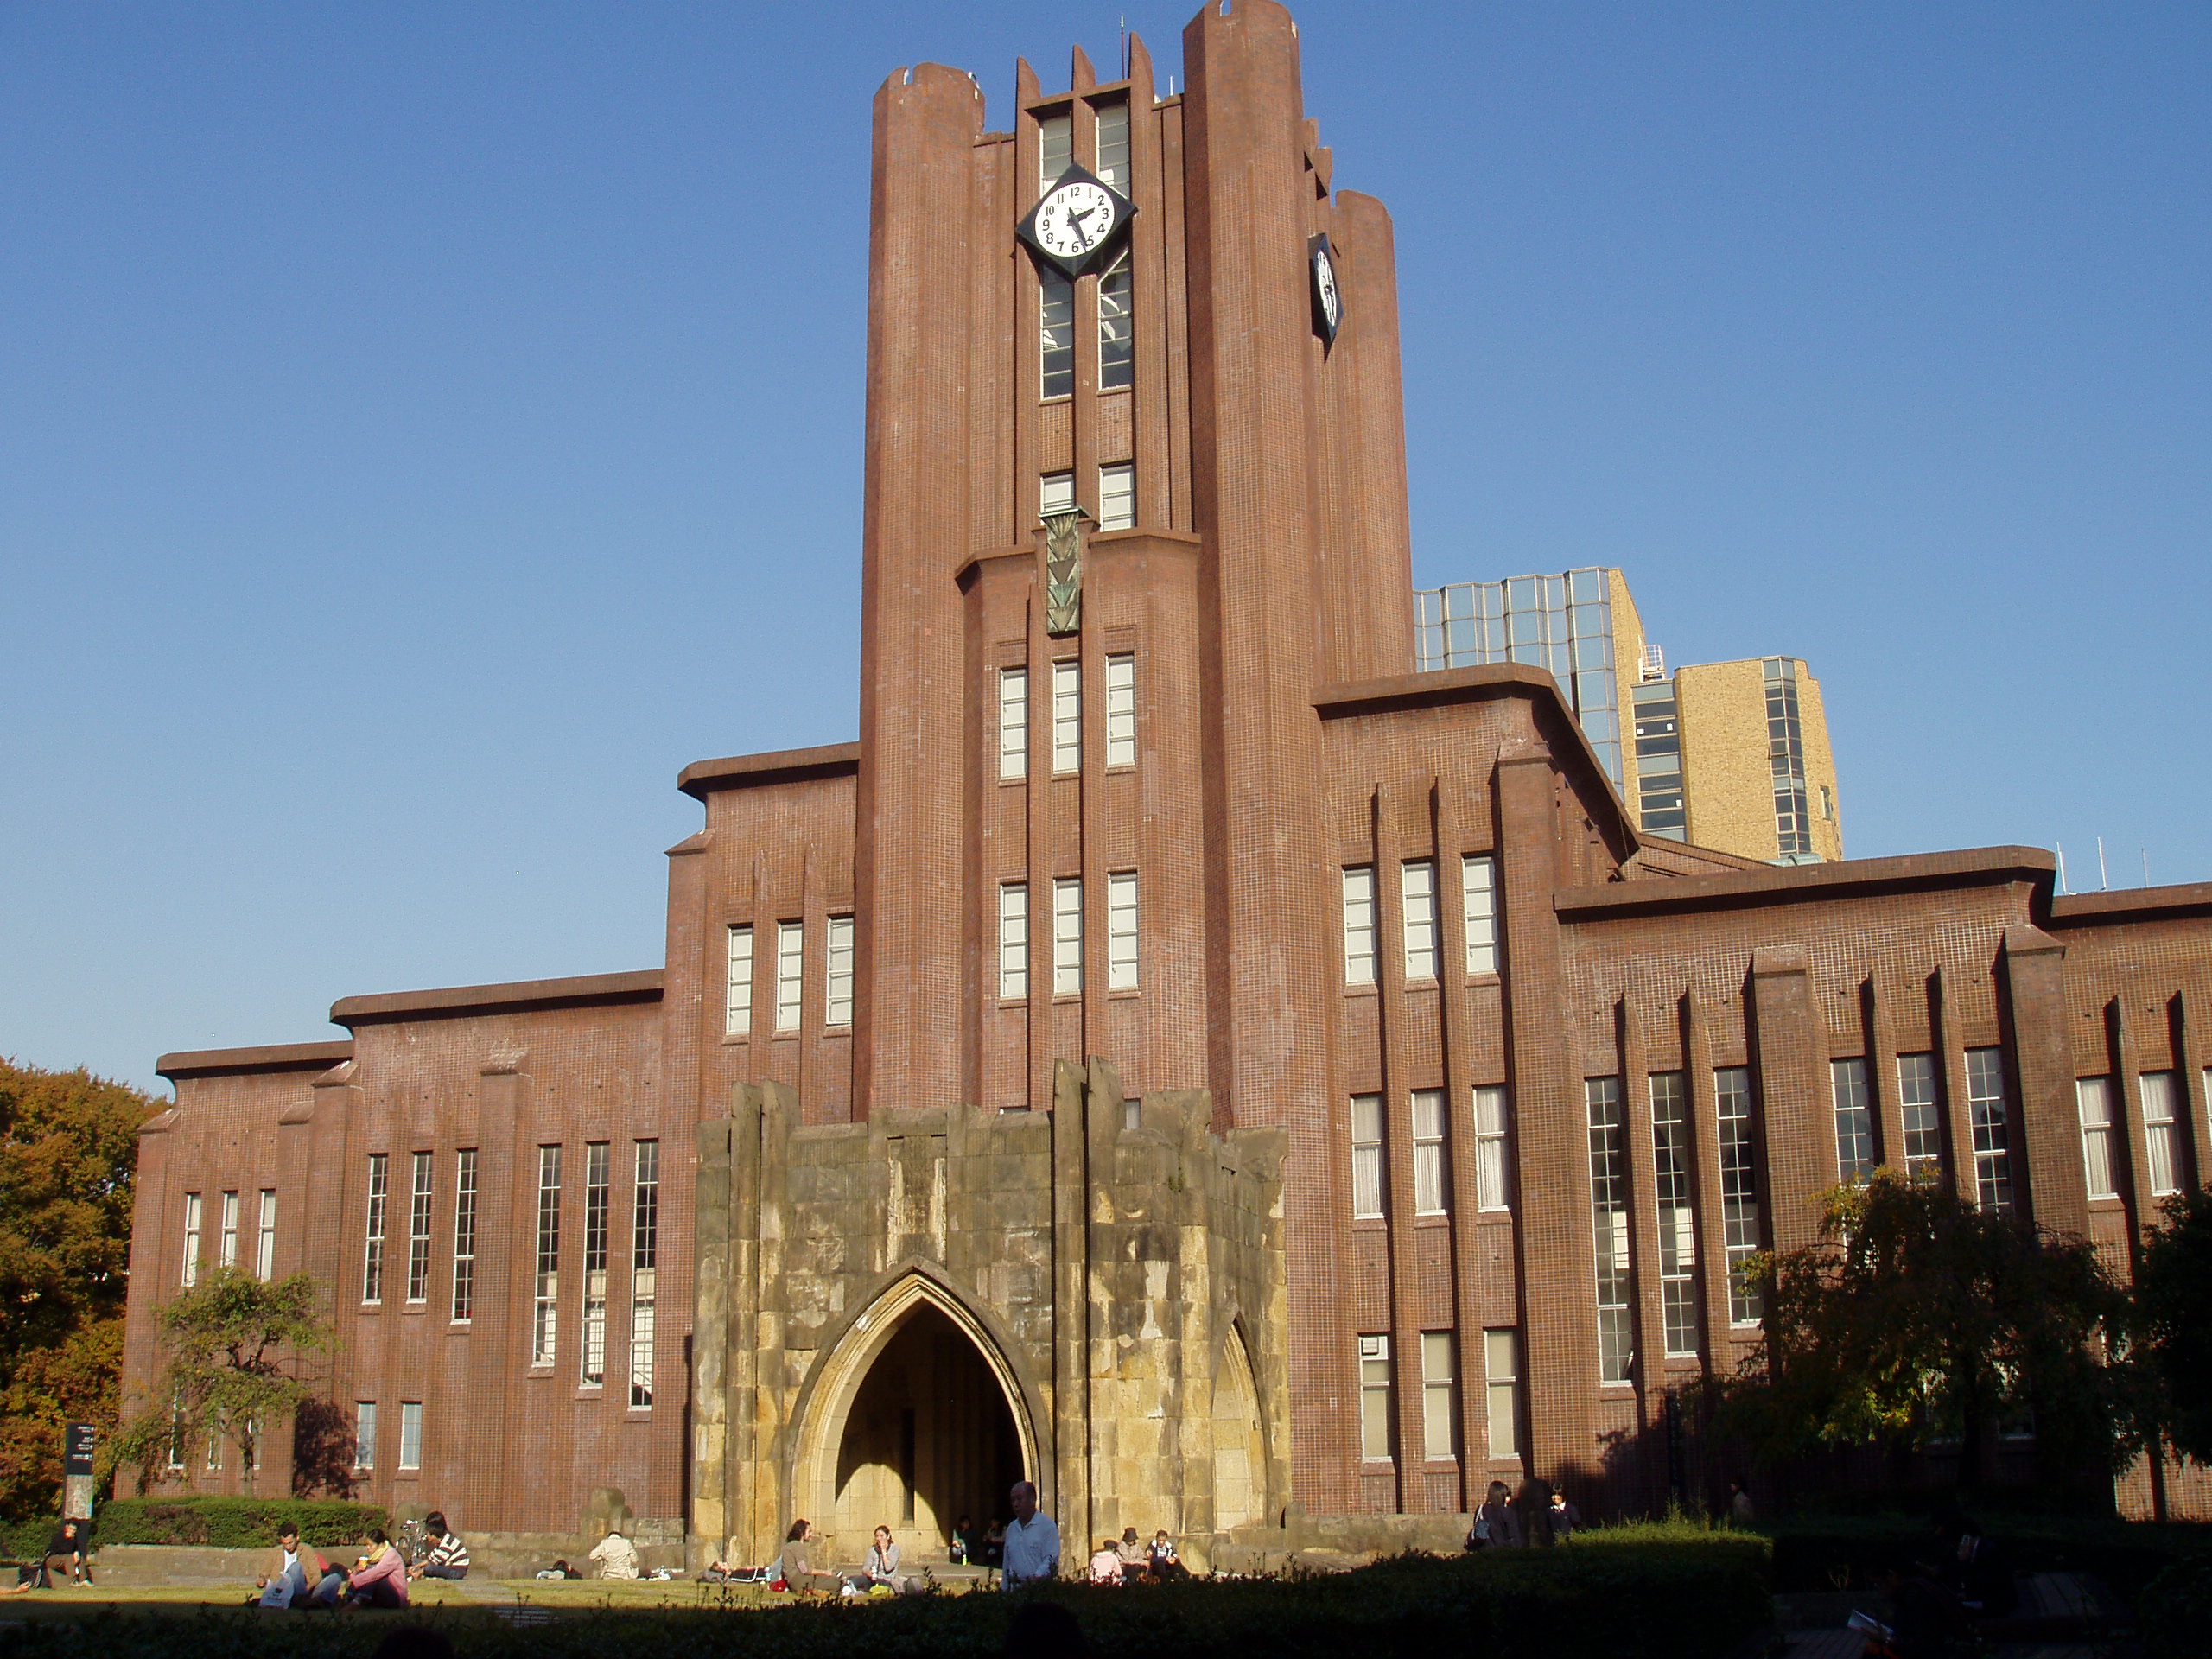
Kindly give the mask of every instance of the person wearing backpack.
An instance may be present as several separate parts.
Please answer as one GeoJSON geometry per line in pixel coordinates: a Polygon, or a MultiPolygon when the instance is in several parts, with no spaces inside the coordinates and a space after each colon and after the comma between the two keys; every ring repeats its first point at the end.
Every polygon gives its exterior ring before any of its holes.
{"type": "Polygon", "coordinates": [[[1508,1489],[1503,1481],[1493,1480],[1489,1485],[1486,1501],[1477,1511],[1465,1548],[1470,1553],[1500,1548],[1522,1548],[1525,1541],[1519,1518],[1510,1503],[1508,1489]]]}

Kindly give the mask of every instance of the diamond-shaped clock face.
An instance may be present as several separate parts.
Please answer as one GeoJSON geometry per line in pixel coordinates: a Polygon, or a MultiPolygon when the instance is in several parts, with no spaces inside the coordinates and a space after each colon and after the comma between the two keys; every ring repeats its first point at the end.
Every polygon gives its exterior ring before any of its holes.
{"type": "Polygon", "coordinates": [[[1017,226],[1017,233],[1040,259],[1071,279],[1102,267],[1120,240],[1135,211],[1134,204],[1087,169],[1071,165],[1048,188],[1038,203],[1017,226]]]}
{"type": "Polygon", "coordinates": [[[1308,255],[1314,326],[1325,347],[1332,345],[1343,317],[1343,301],[1333,255],[1325,232],[1309,239],[1308,255]]]}

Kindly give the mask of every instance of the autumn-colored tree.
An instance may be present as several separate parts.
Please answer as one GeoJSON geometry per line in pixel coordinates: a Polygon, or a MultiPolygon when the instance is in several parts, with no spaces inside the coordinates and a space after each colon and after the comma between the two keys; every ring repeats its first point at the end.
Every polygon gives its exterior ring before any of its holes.
{"type": "Polygon", "coordinates": [[[2088,1240],[2062,1236],[1969,1205],[1941,1177],[1887,1171],[1823,1193],[1818,1242],[1798,1250],[1753,1258],[1749,1266],[1766,1300],[1761,1348],[1742,1374],[1721,1385],[1723,1420],[1770,1462],[1844,1444],[1911,1450],[1936,1439],[1959,1443],[1961,1484],[1978,1485],[1984,1429],[2031,1420],[2043,1467],[2094,1481],[2119,1470],[2141,1442],[2135,1372],[2108,1359],[2123,1332],[2128,1301],[2088,1240]]]}
{"type": "Polygon", "coordinates": [[[58,1512],[64,1424],[88,1421],[107,1430],[115,1425],[138,1128],[165,1103],[84,1071],[49,1072],[0,1059],[0,1516],[13,1518],[58,1512]]]}
{"type": "Polygon", "coordinates": [[[118,1433],[111,1452],[115,1465],[133,1467],[147,1480],[218,1434],[238,1447],[245,1488],[252,1492],[263,1433],[289,1420],[312,1391],[296,1374],[297,1357],[327,1351],[333,1344],[332,1326],[321,1310],[321,1285],[310,1273],[270,1283],[235,1267],[217,1266],[162,1308],[157,1318],[168,1363],[154,1386],[151,1404],[118,1433]]]}
{"type": "Polygon", "coordinates": [[[2199,1464],[2212,1465],[2212,1192],[2199,1188],[2167,1198],[2161,1206],[2162,1224],[2146,1230],[2136,1275],[2137,1351],[2159,1389],[2158,1409],[2166,1437],[2176,1448],[2199,1464]]]}

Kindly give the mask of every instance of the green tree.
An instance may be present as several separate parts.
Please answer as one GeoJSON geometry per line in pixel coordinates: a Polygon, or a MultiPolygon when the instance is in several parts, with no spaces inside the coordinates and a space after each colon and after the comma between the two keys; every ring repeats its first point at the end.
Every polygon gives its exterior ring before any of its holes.
{"type": "Polygon", "coordinates": [[[1770,1462],[1844,1444],[1913,1450],[1936,1438],[1960,1441],[1961,1484],[1979,1485],[1985,1428],[2031,1419],[2043,1467],[2092,1480],[2113,1474],[2141,1443],[2139,1401],[2131,1367],[2106,1363],[2114,1338],[2123,1334],[2127,1304],[2092,1244],[1968,1205],[1942,1178],[1886,1171],[1822,1193],[1819,1239],[1802,1249],[1753,1258],[1749,1267],[1766,1298],[1761,1348],[1742,1374],[1721,1385],[1723,1419],[1770,1462]]]}
{"type": "Polygon", "coordinates": [[[137,1131],[166,1103],[84,1071],[49,1072],[0,1059],[0,1516],[16,1518],[58,1512],[63,1426],[69,1421],[91,1421],[107,1432],[116,1424],[137,1131]]]}
{"type": "Polygon", "coordinates": [[[292,1370],[297,1356],[329,1350],[334,1334],[321,1308],[321,1286],[311,1274],[269,1283],[236,1268],[218,1266],[161,1309],[158,1319],[169,1363],[154,1386],[153,1403],[118,1433],[112,1459],[151,1481],[163,1466],[219,1434],[239,1448],[245,1489],[251,1493],[260,1439],[270,1428],[290,1418],[312,1391],[292,1370]]]}
{"type": "Polygon", "coordinates": [[[2137,1353],[2158,1390],[2158,1416],[2172,1446],[2198,1464],[2212,1464],[2212,1192],[2196,1189],[2165,1199],[2161,1207],[2163,1224],[2146,1230],[2136,1273],[2137,1353]]]}

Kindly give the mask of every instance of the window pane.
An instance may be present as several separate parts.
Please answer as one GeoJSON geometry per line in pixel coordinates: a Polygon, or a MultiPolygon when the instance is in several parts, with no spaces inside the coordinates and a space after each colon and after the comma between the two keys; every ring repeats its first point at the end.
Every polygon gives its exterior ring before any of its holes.
{"type": "Polygon", "coordinates": [[[1402,865],[1402,899],[1406,977],[1410,980],[1430,979],[1436,977],[1438,925],[1433,861],[1409,861],[1402,865]]]}
{"type": "Polygon", "coordinates": [[[855,918],[849,916],[829,918],[826,983],[825,1023],[833,1028],[850,1026],[853,1017],[855,969],[855,918]]]}
{"type": "Polygon", "coordinates": [[[795,1031],[801,1022],[804,950],[804,926],[797,920],[779,923],[777,998],[777,1030],[795,1031]]]}
{"type": "Polygon", "coordinates": [[[1083,988],[1081,880],[1077,878],[1060,878],[1054,881],[1054,936],[1053,949],[1054,992],[1056,995],[1080,995],[1083,988]]]}
{"type": "MultiPolygon", "coordinates": [[[[1128,253],[1125,251],[1101,278],[1097,291],[1101,390],[1116,390],[1131,386],[1134,376],[1134,323],[1133,284],[1128,253]]],[[[1126,522],[1115,523],[1102,499],[1101,529],[1129,528],[1134,523],[1134,512],[1130,512],[1126,522]]],[[[1129,468],[1116,468],[1126,476],[1129,468]]]]}
{"type": "Polygon", "coordinates": [[[1000,746],[1000,777],[1004,779],[1026,778],[1027,767],[1027,678],[1026,667],[1008,667],[999,671],[1000,746]]]}
{"type": "Polygon", "coordinates": [[[1000,995],[1002,999],[1025,999],[1028,993],[1027,889],[1025,883],[1002,884],[1000,890],[1000,995]]]}
{"type": "Polygon", "coordinates": [[[1128,653],[1118,653],[1106,658],[1106,760],[1109,766],[1134,766],[1136,762],[1136,711],[1135,656],[1128,653]]]}
{"type": "Polygon", "coordinates": [[[1760,1220],[1757,1191],[1749,1072],[1745,1067],[1726,1067],[1715,1069],[1714,1080],[1724,1224],[1724,1243],[1728,1263],[1731,1323],[1738,1325],[1756,1324],[1763,1318],[1763,1298],[1746,1276],[1745,1262],[1760,1247],[1760,1220]]]}
{"type": "Polygon", "coordinates": [[[1498,965],[1496,874],[1496,861],[1489,856],[1472,856],[1463,859],[1463,903],[1466,944],[1466,969],[1470,974],[1497,972],[1498,965]]]}
{"type": "Polygon", "coordinates": [[[1670,1355],[1695,1355],[1699,1351],[1700,1310],[1695,1276],[1696,1254],[1690,1174],[1692,1157],[1686,1083],[1682,1072],[1654,1074],[1649,1079],[1653,1126],[1658,1250],[1666,1351],[1670,1355]]]}
{"type": "Polygon", "coordinates": [[[1968,1050],[1966,1057],[1968,1098],[1974,1139],[1977,1196],[1980,1207],[1998,1214],[2009,1213],[2012,1208],[2006,1098],[2001,1050],[1994,1046],[1968,1050]]]}
{"type": "Polygon", "coordinates": [[[1040,397],[1046,400],[1071,396],[1074,387],[1074,341],[1075,312],[1072,283],[1054,271],[1040,273],[1040,397]]]}
{"type": "Polygon", "coordinates": [[[1831,1061],[1833,1104],[1837,1146],[1839,1179],[1847,1181],[1871,1176],[1876,1165],[1872,1105],[1865,1061],[1862,1058],[1831,1061]]]}
{"type": "Polygon", "coordinates": [[[1065,775],[1077,772],[1080,764],[1081,698],[1080,663],[1066,660],[1052,664],[1053,708],[1053,750],[1052,768],[1055,774],[1065,775]]]}
{"type": "Polygon", "coordinates": [[[1370,984],[1375,982],[1375,950],[1374,873],[1370,866],[1345,868],[1342,874],[1344,941],[1346,984],[1370,984]]]}
{"type": "Polygon", "coordinates": [[[1935,1056],[1924,1054],[1899,1055],[1897,1061],[1904,1142],[1904,1155],[1908,1167],[1935,1163],[1940,1159],[1941,1138],[1935,1056]]]}
{"type": "Polygon", "coordinates": [[[1502,1085],[1478,1086],[1473,1092],[1478,1207],[1486,1210],[1503,1209],[1509,1205],[1505,1138],[1505,1090],[1502,1085]]]}
{"type": "Polygon", "coordinates": [[[2109,1078],[2097,1077],[2077,1080],[2077,1099],[2082,1136],[2085,1176],[2088,1196],[2095,1198],[2116,1197],[2111,1147],[2112,1119],[2109,1078]]]}
{"type": "Polygon", "coordinates": [[[1130,113],[1127,104],[1110,104],[1099,108],[1096,115],[1098,162],[1096,176],[1126,195],[1130,188],[1130,113]]]}
{"type": "Polygon", "coordinates": [[[2152,1196],[2162,1197],[2179,1192],[2179,1173],[2183,1165],[2178,1139],[2173,1073],[2168,1072],[2145,1072],[2139,1076],[2139,1091],[2145,1130],[2147,1169],[2152,1196]]]}
{"type": "Polygon", "coordinates": [[[1444,1096],[1441,1090],[1421,1090],[1413,1095],[1414,1208],[1418,1214],[1442,1214],[1446,1212],[1446,1160],[1444,1096]]]}
{"type": "Polygon", "coordinates": [[[753,932],[750,925],[734,925],[728,928],[726,976],[726,1035],[744,1035],[749,1033],[752,1011],[753,964],[753,932]]]}
{"type": "Polygon", "coordinates": [[[550,1365],[555,1360],[560,1243],[562,1147],[556,1145],[539,1147],[539,1152],[532,1330],[532,1365],[550,1365]]]}
{"type": "Polygon", "coordinates": [[[1351,1103],[1353,1215],[1358,1218],[1380,1217],[1383,1212],[1382,1109],[1380,1095],[1353,1096],[1351,1103]]]}
{"type": "Polygon", "coordinates": [[[1634,1357],[1630,1313],[1632,1289],[1627,1208],[1628,1184],[1621,1096],[1618,1078],[1586,1079],[1586,1102],[1588,1118],[1598,1319],[1601,1382],[1612,1382],[1630,1381],[1634,1357]]]}
{"type": "Polygon", "coordinates": [[[1138,982],[1137,878],[1134,872],[1110,874],[1109,881],[1109,989],[1135,988],[1138,982]]]}

